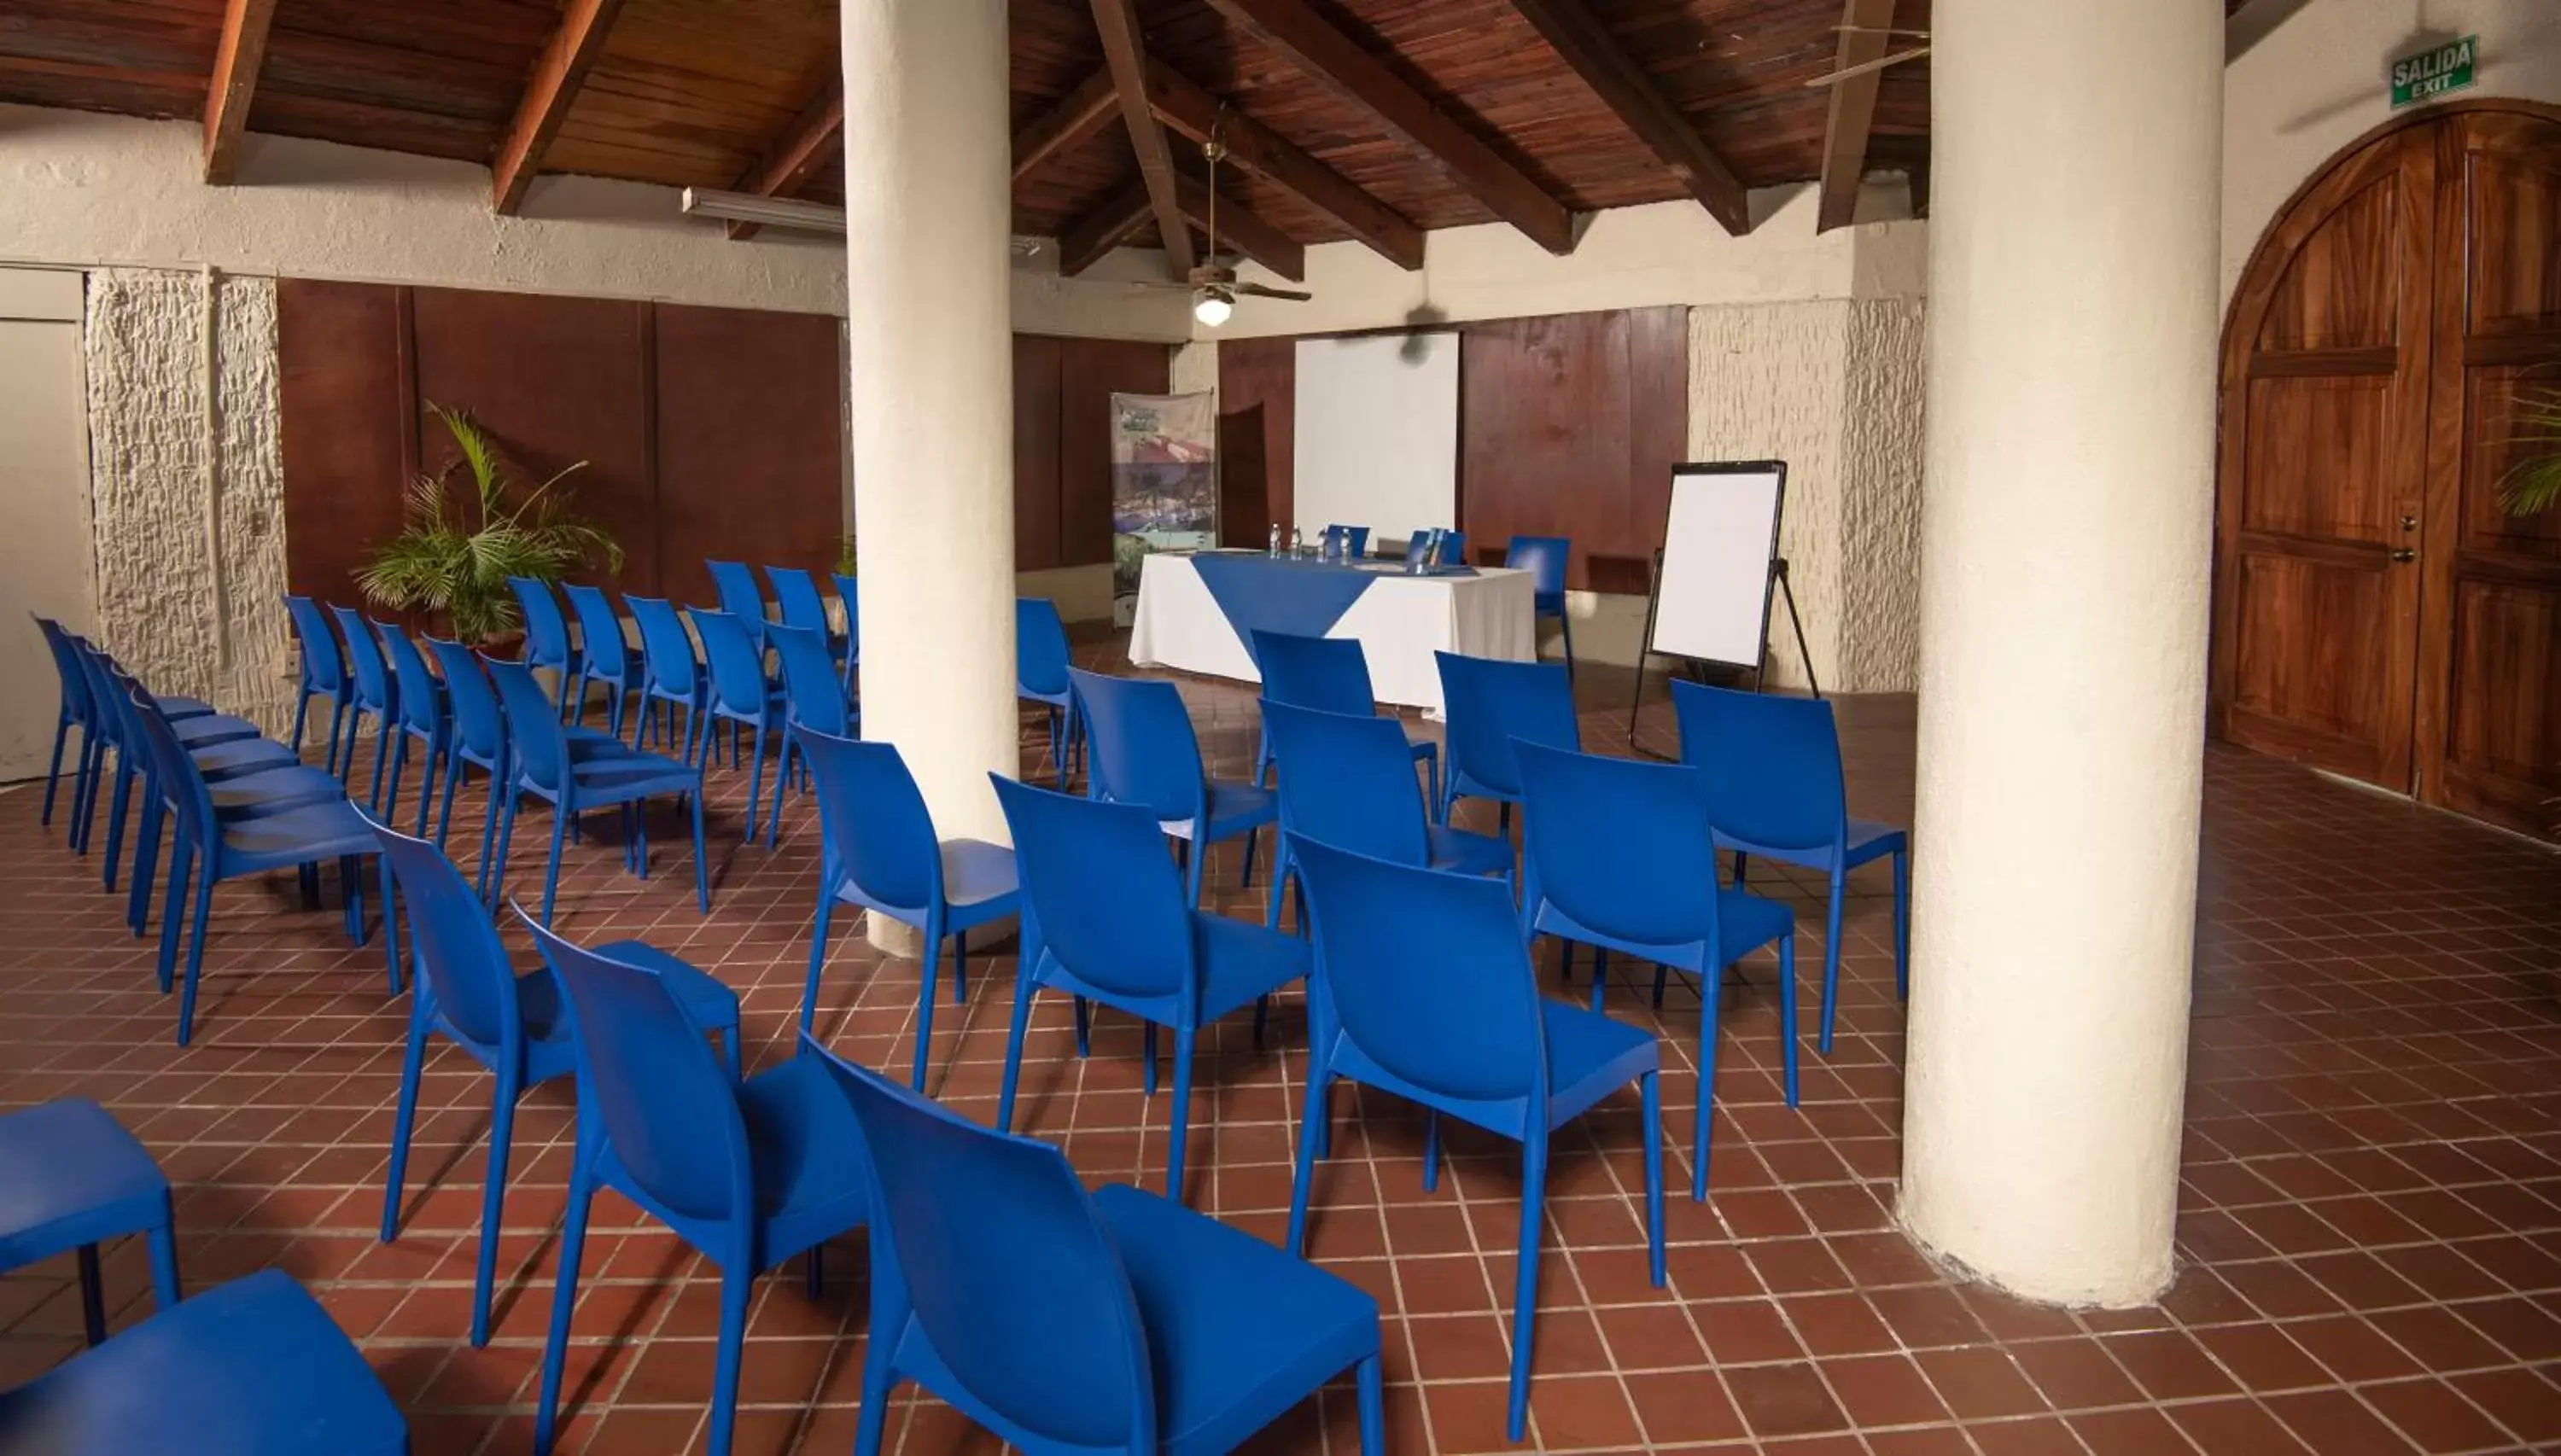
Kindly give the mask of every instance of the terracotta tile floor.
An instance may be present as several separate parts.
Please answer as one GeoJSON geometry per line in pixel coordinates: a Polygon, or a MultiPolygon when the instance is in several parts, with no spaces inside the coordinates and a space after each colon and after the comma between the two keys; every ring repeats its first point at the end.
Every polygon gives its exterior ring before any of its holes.
{"type": "MultiPolygon", "coordinates": [[[[1883,882],[1862,879],[1848,916],[1840,1040],[1829,1060],[1807,1055],[1801,1111],[1780,1099],[1772,963],[1756,956],[1725,1020],[1712,1201],[1686,1200],[1697,998],[1681,986],[1658,1018],[1631,982],[1611,1007],[1663,1033],[1671,1288],[1645,1282],[1634,1098],[1610,1101],[1560,1140],[1550,1197],[1530,1442],[1554,1450],[1701,1446],[1814,1453],[2561,1450],[2561,860],[2519,842],[2236,751],[2210,751],[2178,1284],[2157,1309],[2059,1313],[1949,1282],[1895,1230],[1903,1017],[1893,999],[1883,882]]],[[[81,1092],[115,1108],[176,1179],[185,1274],[199,1284],[280,1264],[317,1290],[412,1414],[420,1454],[525,1451],[567,1169],[570,1089],[536,1089],[519,1116],[492,1347],[463,1344],[489,1082],[447,1050],[429,1063],[401,1240],[375,1239],[405,1006],[385,1002],[380,949],[350,950],[330,914],[298,909],[287,879],[220,892],[196,1047],[172,1048],[173,1006],[150,989],[149,954],[22,790],[0,800],[0,1104],[81,1092]]],[[[1363,1096],[1319,1179],[1312,1253],[1376,1294],[1388,1316],[1393,1450],[1499,1449],[1517,1182],[1501,1145],[1455,1133],[1441,1193],[1421,1192],[1419,1118],[1363,1096]]],[[[656,825],[657,876],[639,885],[599,839],[572,852],[560,925],[575,936],[643,934],[712,968],[743,994],[754,1062],[786,1056],[804,962],[815,852],[814,810],[795,799],[778,850],[739,846],[739,779],[715,770],[714,912],[697,915],[675,822],[656,825]]],[[[578,1314],[564,1449],[641,1456],[699,1441],[717,1314],[707,1269],[606,1195],[578,1314]]],[[[857,1257],[841,1253],[817,1303],[789,1276],[764,1282],[744,1366],[741,1452],[850,1450],[865,1316],[857,1257]]],[[[1193,1204],[1276,1239],[1283,1223],[1304,1023],[1291,1006],[1260,1052],[1239,1024],[1208,1036],[1195,1115],[1193,1204]]],[[[1073,1058],[1065,1004],[1043,1003],[1025,1075],[1027,1120],[1092,1178],[1162,1184],[1167,1106],[1141,1096],[1135,1027],[1103,1018],[1089,1061],[1073,1058]]],[[[819,1024],[834,1047],[873,1065],[904,1067],[912,1049],[916,971],[839,929],[819,1024]]],[[[937,1009],[933,1090],[980,1118],[993,1114],[1011,976],[1003,955],[974,968],[967,1006],[937,1009]]],[[[0,1279],[0,1385],[70,1354],[81,1319],[68,1261],[0,1279]]],[[[1909,702],[1844,703],[1855,806],[1886,818],[1909,813],[1909,702]]],[[[1252,699],[1233,685],[1185,684],[1218,766],[1239,773],[1252,754],[1252,699]]],[[[1273,1450],[1355,1449],[1349,1390],[1330,1390],[1272,1434],[1273,1450]]],[[[909,1401],[891,1431],[910,1454],[991,1443],[937,1404],[909,1401]]],[[[1626,677],[1586,672],[1589,741],[1624,742],[1626,677]]],[[[139,1249],[112,1248],[106,1267],[120,1322],[148,1306],[139,1249]]],[[[1229,849],[1211,867],[1225,907],[1259,914],[1229,849]]],[[[1818,943],[1821,914],[1798,883],[1801,933],[1818,943]]],[[[1645,738],[1670,746],[1668,713],[1652,712],[1645,738]]],[[[1026,719],[1026,771],[1044,749],[1026,719]]]]}

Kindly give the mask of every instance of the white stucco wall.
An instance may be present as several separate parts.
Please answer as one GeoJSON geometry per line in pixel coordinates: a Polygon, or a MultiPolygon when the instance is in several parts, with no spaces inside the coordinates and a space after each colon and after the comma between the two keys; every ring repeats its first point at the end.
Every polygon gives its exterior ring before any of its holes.
{"type": "Polygon", "coordinates": [[[2500,94],[2561,102],[2561,4],[2551,0],[2313,0],[2225,70],[2220,295],[2227,303],[2257,243],[2285,201],[2338,150],[2389,117],[2389,62],[2438,42],[2478,34],[2481,43],[2477,86],[2453,98],[2500,94]]]}

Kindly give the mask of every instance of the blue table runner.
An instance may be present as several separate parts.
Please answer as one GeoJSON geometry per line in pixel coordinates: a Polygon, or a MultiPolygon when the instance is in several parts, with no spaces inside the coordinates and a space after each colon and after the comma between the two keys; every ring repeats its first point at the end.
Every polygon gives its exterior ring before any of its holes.
{"type": "Polygon", "coordinates": [[[1316,637],[1323,637],[1380,574],[1395,574],[1314,560],[1278,558],[1251,554],[1200,554],[1191,559],[1198,575],[1251,655],[1254,630],[1316,637]]]}

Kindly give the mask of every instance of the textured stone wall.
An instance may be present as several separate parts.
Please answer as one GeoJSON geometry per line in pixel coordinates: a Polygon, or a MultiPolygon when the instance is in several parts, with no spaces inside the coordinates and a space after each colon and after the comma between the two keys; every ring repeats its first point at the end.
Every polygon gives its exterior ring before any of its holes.
{"type": "Polygon", "coordinates": [[[1923,305],[1916,299],[1853,302],[1849,307],[1843,386],[1841,466],[1843,550],[1840,557],[1838,666],[1844,692],[1916,692],[1919,679],[1919,607],[1925,397],[1923,305]]]}
{"type": "Polygon", "coordinates": [[[98,631],[105,645],[155,691],[200,696],[279,731],[289,723],[294,657],[281,597],[285,581],[278,422],[275,291],[271,279],[222,278],[214,308],[219,330],[219,566],[208,530],[203,334],[207,286],[201,274],[175,270],[97,269],[88,273],[86,357],[98,631]]]}

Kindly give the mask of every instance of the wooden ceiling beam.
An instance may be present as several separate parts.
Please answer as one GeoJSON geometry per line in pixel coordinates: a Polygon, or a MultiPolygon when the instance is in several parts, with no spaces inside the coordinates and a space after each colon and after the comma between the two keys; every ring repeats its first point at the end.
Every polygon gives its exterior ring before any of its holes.
{"type": "MultiPolygon", "coordinates": [[[[761,196],[786,198],[795,197],[813,173],[831,156],[841,151],[843,137],[844,99],[840,77],[830,76],[818,94],[768,147],[759,163],[740,177],[731,190],[761,196]]],[[[734,221],[727,224],[727,237],[738,242],[753,238],[761,230],[758,224],[734,221]]]]}
{"type": "Polygon", "coordinates": [[[502,215],[516,213],[540,168],[542,157],[561,126],[587,75],[603,51],[605,39],[624,0],[568,0],[560,26],[537,61],[512,121],[493,157],[493,209],[502,215]]]}
{"type": "Polygon", "coordinates": [[[1622,49],[1585,0],[1510,0],[1513,6],[1632,133],[1642,140],[1728,234],[1738,236],[1750,232],[1751,220],[1743,183],[1650,75],[1622,49]]]}
{"type": "Polygon", "coordinates": [[[1213,220],[1211,188],[1206,181],[1187,174],[1177,177],[1178,200],[1185,217],[1212,237],[1213,246],[1221,241],[1233,245],[1240,254],[1292,282],[1304,280],[1304,247],[1280,229],[1228,198],[1218,198],[1213,220]]]}
{"type": "Polygon", "coordinates": [[[1141,175],[1167,259],[1177,278],[1187,277],[1194,263],[1190,235],[1182,217],[1170,148],[1147,100],[1145,81],[1146,61],[1133,0],[1090,0],[1122,118],[1138,160],[1141,175]]]}
{"type": "Polygon", "coordinates": [[[1117,87],[1109,67],[1097,72],[1049,111],[1017,132],[1012,139],[1012,180],[1018,184],[1049,161],[1068,152],[1095,136],[1119,114],[1117,87]]]}
{"type": "Polygon", "coordinates": [[[1147,69],[1148,95],[1157,117],[1177,131],[1204,144],[1216,130],[1226,146],[1226,159],[1266,179],[1317,212],[1330,217],[1360,241],[1407,271],[1421,268],[1424,258],[1424,235],[1416,225],[1303,150],[1221,100],[1151,57],[1147,69]]]}
{"type": "MultiPolygon", "coordinates": [[[[1831,86],[1818,187],[1817,234],[1853,224],[1883,73],[1880,67],[1844,79],[1831,86]]],[[[1844,0],[1834,70],[1845,72],[1861,66],[1872,67],[1885,56],[1896,6],[1895,0],[1844,0]]]]}
{"type": "Polygon", "coordinates": [[[209,83],[203,130],[204,181],[212,185],[228,185],[233,179],[240,139],[245,129],[278,0],[228,0],[215,65],[209,83]]]}
{"type": "Polygon", "coordinates": [[[1143,178],[1073,221],[1060,234],[1060,272],[1068,277],[1079,274],[1112,250],[1152,214],[1152,200],[1143,178]]]}
{"type": "Polygon", "coordinates": [[[1453,185],[1552,253],[1569,254],[1577,242],[1572,216],[1560,201],[1413,88],[1385,65],[1299,0],[1209,0],[1212,7],[1287,57],[1296,67],[1337,94],[1366,110],[1453,185]]]}

